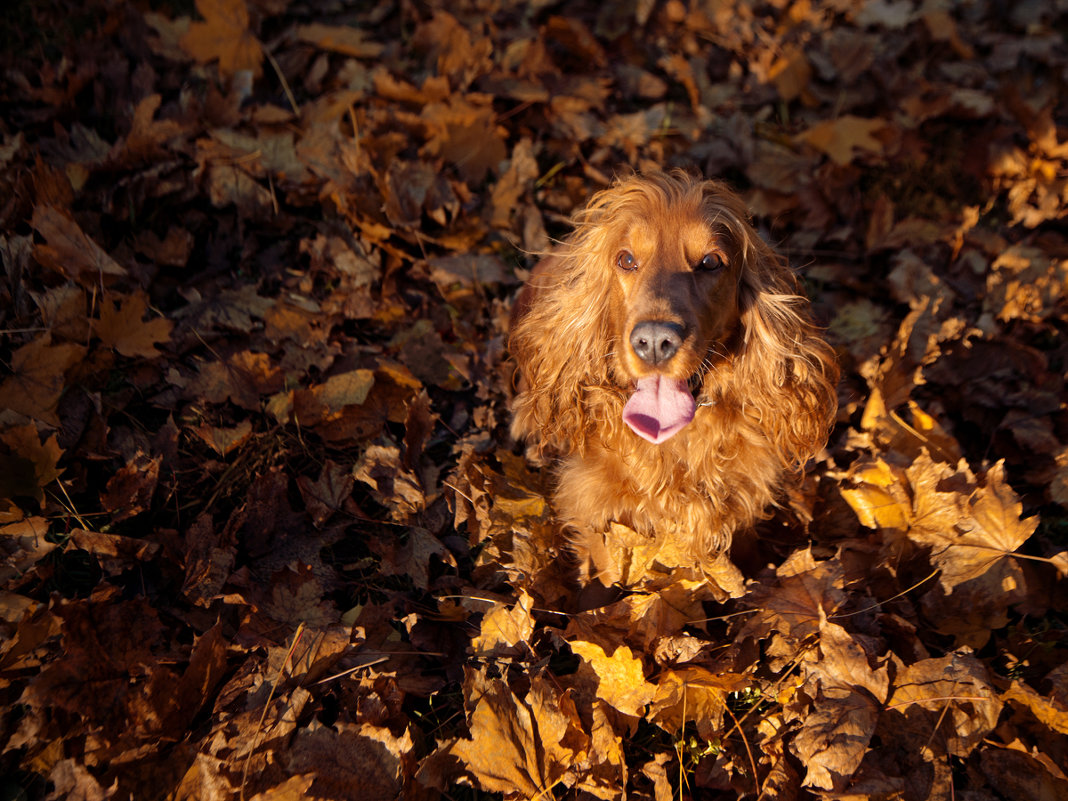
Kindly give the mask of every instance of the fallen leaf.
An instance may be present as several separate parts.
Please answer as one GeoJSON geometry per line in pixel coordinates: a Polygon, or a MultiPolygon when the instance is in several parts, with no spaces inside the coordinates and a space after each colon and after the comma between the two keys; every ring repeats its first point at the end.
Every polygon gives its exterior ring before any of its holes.
{"type": "Polygon", "coordinates": [[[878,155],[883,152],[884,144],[874,135],[888,127],[888,123],[879,119],[866,119],[850,115],[845,115],[840,118],[819,123],[797,135],[796,139],[813,147],[829,156],[834,163],[840,166],[846,166],[854,160],[857,151],[878,155]]]}
{"type": "Polygon", "coordinates": [[[250,19],[245,0],[196,0],[196,8],[204,18],[204,22],[195,21],[191,23],[187,32],[179,38],[179,46],[197,61],[204,64],[218,59],[220,73],[229,76],[240,70],[250,70],[255,78],[262,74],[262,47],[249,28],[250,19]]]}
{"type": "Polygon", "coordinates": [[[556,754],[549,750],[544,761],[539,756],[540,739],[530,708],[518,700],[503,681],[493,681],[478,699],[469,721],[471,739],[457,740],[450,751],[462,761],[465,767],[476,779],[480,787],[488,792],[517,793],[528,799],[548,793],[566,766],[556,759],[556,754]]]}
{"type": "Polygon", "coordinates": [[[528,645],[534,630],[534,621],[531,615],[533,600],[525,591],[521,591],[519,598],[513,606],[496,604],[484,614],[478,636],[472,639],[471,647],[476,654],[497,652],[515,653],[517,646],[528,645]]]}
{"type": "Polygon", "coordinates": [[[626,645],[619,645],[610,653],[596,643],[573,640],[568,643],[574,653],[583,659],[596,676],[596,695],[624,714],[635,716],[643,716],[646,705],[655,697],[656,687],[645,680],[642,663],[626,645]]]}
{"type": "Polygon", "coordinates": [[[103,299],[100,309],[100,319],[94,326],[94,332],[105,346],[114,348],[120,354],[128,357],[155,358],[161,355],[155,346],[168,340],[174,323],[162,317],[146,321],[141,320],[148,308],[146,297],[141,292],[128,297],[118,298],[113,302],[107,298],[103,299]]]}
{"type": "Polygon", "coordinates": [[[45,239],[45,243],[34,246],[34,258],[45,268],[90,284],[106,276],[117,277],[126,275],[126,270],[111,257],[92,239],[82,229],[66,211],[47,205],[38,205],[34,209],[31,225],[45,239]]]}
{"type": "Polygon", "coordinates": [[[86,348],[72,344],[51,344],[51,337],[47,333],[14,351],[10,359],[11,374],[0,385],[0,407],[51,424],[58,425],[55,408],[66,386],[66,373],[84,357],[86,348]]]}

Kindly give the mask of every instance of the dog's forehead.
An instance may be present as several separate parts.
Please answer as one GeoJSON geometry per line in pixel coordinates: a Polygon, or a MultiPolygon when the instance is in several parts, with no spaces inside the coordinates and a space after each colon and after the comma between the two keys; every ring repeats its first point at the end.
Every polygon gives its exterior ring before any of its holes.
{"type": "Polygon", "coordinates": [[[627,246],[637,251],[648,251],[680,246],[687,250],[704,251],[724,246],[722,234],[699,209],[682,211],[676,210],[670,213],[643,216],[635,215],[624,228],[623,237],[627,246]]]}

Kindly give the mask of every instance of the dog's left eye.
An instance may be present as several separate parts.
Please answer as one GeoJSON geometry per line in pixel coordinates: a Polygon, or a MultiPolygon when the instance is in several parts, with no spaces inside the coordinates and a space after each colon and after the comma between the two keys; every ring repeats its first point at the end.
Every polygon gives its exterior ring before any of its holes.
{"type": "Polygon", "coordinates": [[[702,257],[696,266],[696,270],[704,272],[715,272],[727,266],[724,259],[720,254],[714,253],[708,253],[702,257]]]}
{"type": "Polygon", "coordinates": [[[633,254],[626,250],[621,250],[617,256],[617,266],[621,269],[629,272],[637,269],[638,265],[637,261],[633,254]]]}

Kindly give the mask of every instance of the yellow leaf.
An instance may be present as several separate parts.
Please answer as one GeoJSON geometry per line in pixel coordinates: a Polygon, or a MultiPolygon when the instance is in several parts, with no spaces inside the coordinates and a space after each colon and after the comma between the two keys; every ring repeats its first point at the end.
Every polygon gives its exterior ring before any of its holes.
{"type": "Polygon", "coordinates": [[[573,652],[588,663],[598,678],[597,696],[627,715],[642,716],[645,707],[655,694],[655,687],[645,681],[641,660],[634,657],[629,646],[620,645],[609,656],[601,646],[594,643],[575,640],[569,643],[573,652]]]}
{"type": "Polygon", "coordinates": [[[517,603],[511,607],[498,603],[483,617],[480,634],[472,640],[472,648],[477,653],[492,651],[497,648],[512,648],[528,641],[534,630],[534,622],[531,616],[533,600],[525,591],[521,591],[517,603]]]}

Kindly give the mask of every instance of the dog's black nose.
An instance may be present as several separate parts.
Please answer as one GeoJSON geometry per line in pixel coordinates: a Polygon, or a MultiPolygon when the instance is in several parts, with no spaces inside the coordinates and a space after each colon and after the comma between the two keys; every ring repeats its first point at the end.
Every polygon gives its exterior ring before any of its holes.
{"type": "Polygon", "coordinates": [[[645,321],[635,324],[630,336],[630,342],[635,353],[641,360],[653,366],[657,366],[671,359],[681,347],[685,332],[682,326],[676,323],[661,321],[645,321]]]}

